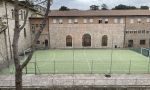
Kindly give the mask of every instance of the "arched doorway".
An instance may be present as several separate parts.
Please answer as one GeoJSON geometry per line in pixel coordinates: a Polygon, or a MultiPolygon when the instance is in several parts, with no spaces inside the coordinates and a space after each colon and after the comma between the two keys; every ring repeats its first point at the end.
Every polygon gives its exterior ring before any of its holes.
{"type": "Polygon", "coordinates": [[[84,34],[82,38],[82,46],[86,47],[91,46],[91,35],[87,34],[84,34]]]}
{"type": "Polygon", "coordinates": [[[102,36],[102,46],[107,46],[108,42],[108,38],[107,35],[103,35],[105,36],[102,36]]]}
{"type": "Polygon", "coordinates": [[[67,47],[71,47],[72,45],[72,38],[69,34],[67,37],[66,35],[66,45],[67,47]]]}
{"type": "Polygon", "coordinates": [[[48,40],[46,38],[45,43],[45,47],[48,47],[48,40]]]}

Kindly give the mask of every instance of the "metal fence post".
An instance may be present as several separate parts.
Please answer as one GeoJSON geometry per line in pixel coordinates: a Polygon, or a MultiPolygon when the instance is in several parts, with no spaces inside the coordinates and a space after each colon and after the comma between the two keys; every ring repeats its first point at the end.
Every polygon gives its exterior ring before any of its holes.
{"type": "Polygon", "coordinates": [[[91,74],[93,74],[93,61],[92,59],[91,68],[91,74]]]}
{"type": "Polygon", "coordinates": [[[129,70],[129,74],[131,74],[131,61],[130,59],[129,70]]]}

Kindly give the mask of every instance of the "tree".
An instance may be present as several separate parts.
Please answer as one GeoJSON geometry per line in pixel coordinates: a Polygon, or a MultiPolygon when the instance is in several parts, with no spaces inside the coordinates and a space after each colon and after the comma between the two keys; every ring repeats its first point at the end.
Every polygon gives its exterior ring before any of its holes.
{"type": "Polygon", "coordinates": [[[90,8],[90,10],[99,10],[99,6],[95,5],[91,5],[90,8]]]}
{"type": "Polygon", "coordinates": [[[149,7],[147,6],[141,6],[140,9],[149,10],[149,7]]]}
{"type": "Polygon", "coordinates": [[[111,10],[125,10],[134,9],[138,9],[134,6],[129,6],[121,4],[117,6],[114,6],[116,7],[111,10]]]}
{"type": "Polygon", "coordinates": [[[59,10],[60,11],[69,11],[70,9],[69,8],[65,6],[61,6],[59,10]]]}
{"type": "Polygon", "coordinates": [[[101,7],[102,10],[108,10],[108,6],[106,4],[102,4],[101,7]]]}
{"type": "Polygon", "coordinates": [[[13,56],[15,67],[15,82],[16,90],[22,90],[22,72],[23,70],[31,59],[34,51],[35,51],[35,44],[43,30],[46,24],[46,22],[48,15],[52,0],[42,0],[44,1],[38,0],[31,0],[33,1],[37,3],[37,4],[46,3],[46,12],[44,16],[44,18],[42,22],[43,26],[39,29],[35,35],[34,41],[33,42],[31,46],[31,53],[30,53],[28,58],[22,63],[20,63],[18,51],[18,43],[20,35],[21,30],[25,27],[27,21],[29,9],[31,7],[28,7],[28,3],[31,1],[29,0],[25,0],[25,1],[27,4],[24,4],[25,9],[26,7],[26,12],[23,25],[21,27],[19,24],[19,0],[15,0],[14,2],[15,6],[14,6],[15,22],[15,26],[13,40],[12,49],[13,47],[13,56]]]}

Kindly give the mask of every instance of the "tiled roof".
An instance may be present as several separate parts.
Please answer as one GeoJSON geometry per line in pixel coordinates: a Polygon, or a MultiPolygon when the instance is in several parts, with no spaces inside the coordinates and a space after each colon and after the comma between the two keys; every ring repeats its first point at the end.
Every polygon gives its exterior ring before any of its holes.
{"type": "Polygon", "coordinates": [[[49,14],[50,17],[59,16],[64,16],[62,17],[69,16],[146,16],[150,15],[150,10],[94,10],[96,11],[92,10],[88,10],[84,11],[78,10],[65,11],[61,11],[55,10],[56,11],[51,11],[49,14]]]}

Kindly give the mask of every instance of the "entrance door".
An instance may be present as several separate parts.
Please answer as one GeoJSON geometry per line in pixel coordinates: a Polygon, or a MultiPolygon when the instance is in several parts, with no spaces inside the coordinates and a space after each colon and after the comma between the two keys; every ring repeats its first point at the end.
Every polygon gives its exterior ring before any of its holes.
{"type": "Polygon", "coordinates": [[[46,38],[45,43],[45,47],[48,47],[48,40],[46,38]]]}
{"type": "Polygon", "coordinates": [[[128,47],[133,47],[133,40],[129,40],[128,43],[128,47]]]}
{"type": "Polygon", "coordinates": [[[88,34],[84,34],[82,38],[82,46],[86,47],[91,46],[91,36],[88,34]]]}

